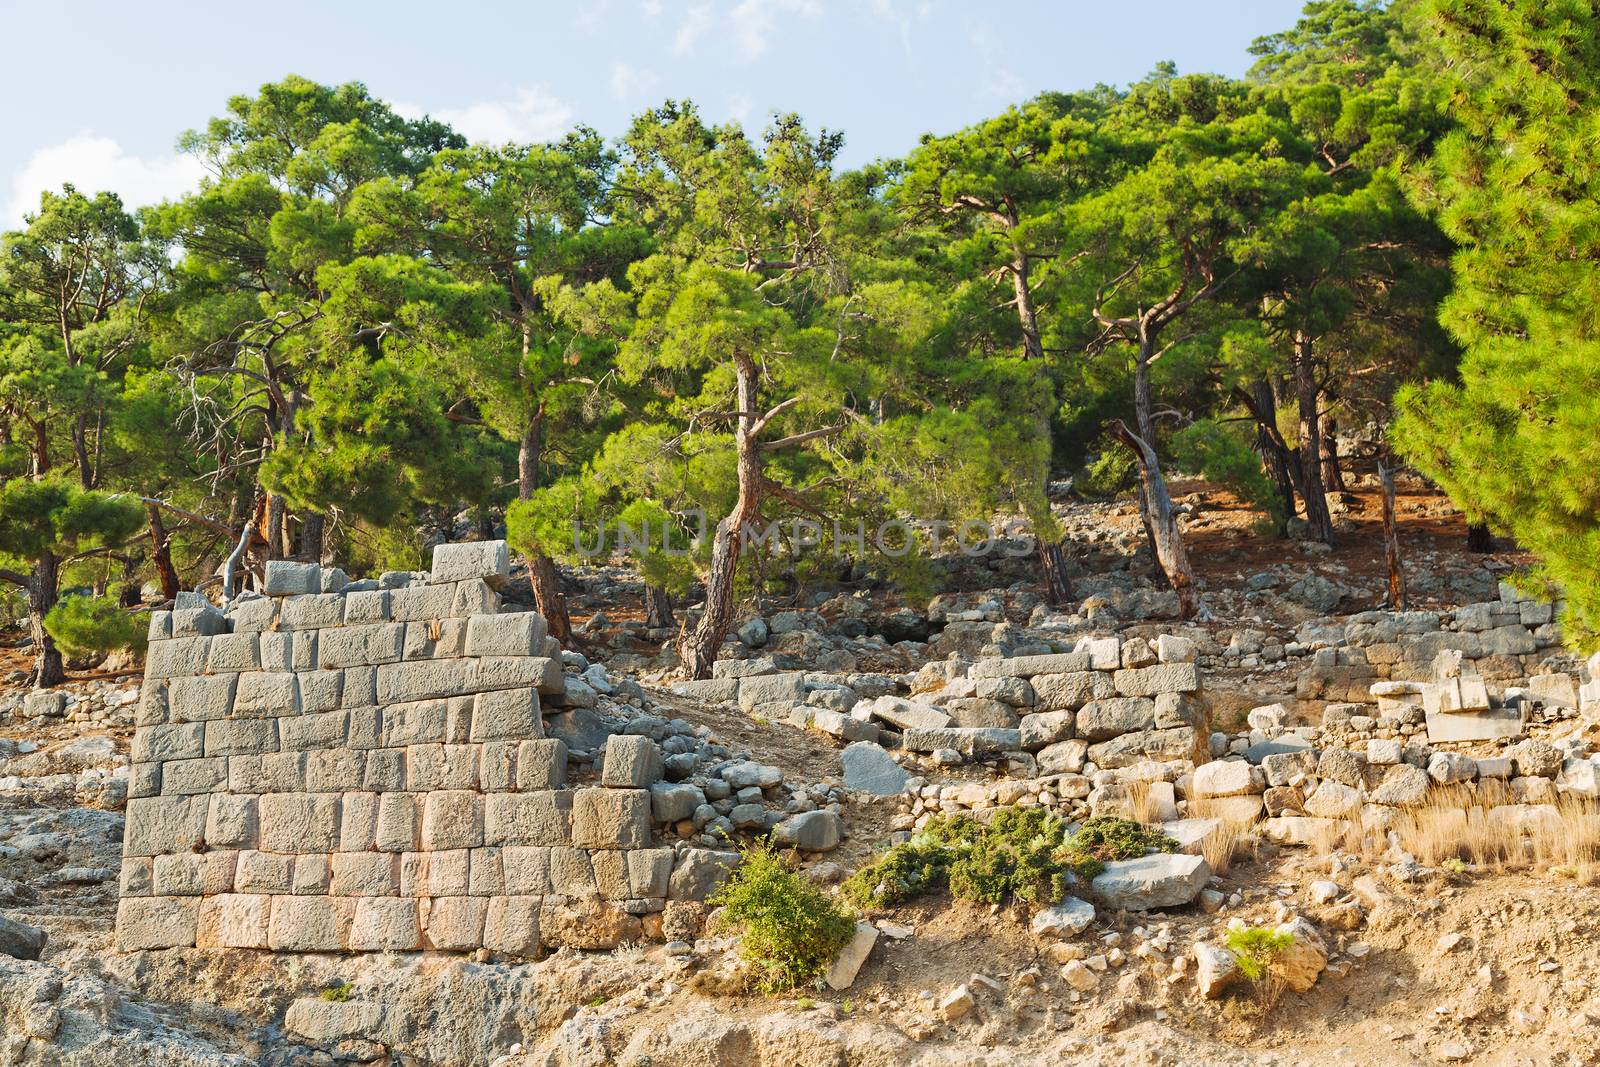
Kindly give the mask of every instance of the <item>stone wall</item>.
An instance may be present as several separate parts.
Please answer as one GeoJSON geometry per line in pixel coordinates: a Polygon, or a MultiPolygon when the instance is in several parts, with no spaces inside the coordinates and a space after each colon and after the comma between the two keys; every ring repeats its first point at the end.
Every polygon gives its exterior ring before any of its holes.
{"type": "MultiPolygon", "coordinates": [[[[565,702],[560,650],[536,612],[500,613],[498,591],[509,575],[504,541],[438,546],[431,574],[392,574],[359,583],[312,564],[268,563],[264,594],[239,598],[225,613],[190,594],[173,611],[154,613],[134,742],[116,935],[124,950],[196,946],[308,951],[478,950],[529,955],[544,945],[581,944],[647,935],[672,894],[674,871],[694,858],[652,845],[651,785],[660,774],[660,751],[648,737],[611,737],[599,783],[569,788],[566,744],[545,734],[543,716],[565,702]]],[[[685,897],[694,893],[692,870],[679,879],[685,897]]]]}

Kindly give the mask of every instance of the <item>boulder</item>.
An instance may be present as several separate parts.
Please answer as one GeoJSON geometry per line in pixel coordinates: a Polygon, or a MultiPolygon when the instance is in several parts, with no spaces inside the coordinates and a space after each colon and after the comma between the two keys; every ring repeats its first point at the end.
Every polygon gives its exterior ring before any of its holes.
{"type": "Polygon", "coordinates": [[[1194,771],[1191,790],[1194,797],[1201,799],[1262,793],[1265,787],[1265,778],[1261,769],[1244,760],[1222,760],[1203,764],[1194,771]]]}
{"type": "Polygon", "coordinates": [[[1203,858],[1195,855],[1158,853],[1130,860],[1112,861],[1091,882],[1091,895],[1109,909],[1137,911],[1181,906],[1192,901],[1211,877],[1211,869],[1203,858]]]}
{"type": "Polygon", "coordinates": [[[1084,932],[1094,921],[1096,913],[1093,905],[1081,899],[1069,896],[1059,903],[1043,909],[1034,916],[1031,928],[1034,936],[1050,940],[1059,940],[1084,932]]]}
{"type": "Polygon", "coordinates": [[[841,754],[844,784],[847,789],[883,796],[893,796],[902,793],[910,773],[897,764],[885,749],[875,743],[863,741],[848,745],[841,754]]]}
{"type": "Polygon", "coordinates": [[[0,916],[0,954],[26,960],[38,960],[49,938],[45,931],[25,923],[0,916]]]}
{"type": "Polygon", "coordinates": [[[869,922],[857,922],[854,935],[841,951],[832,964],[825,979],[830,988],[837,991],[846,989],[852,984],[868,957],[879,936],[879,930],[869,922]]]}
{"type": "Polygon", "coordinates": [[[1239,977],[1238,958],[1228,949],[1203,942],[1197,942],[1193,947],[1193,953],[1196,964],[1196,982],[1198,992],[1205,998],[1214,999],[1220,996],[1230,984],[1239,977]]]}
{"type": "Polygon", "coordinates": [[[839,815],[826,809],[799,813],[785,818],[774,827],[771,835],[774,843],[784,847],[791,847],[810,852],[825,852],[837,848],[842,838],[843,824],[839,815]]]}

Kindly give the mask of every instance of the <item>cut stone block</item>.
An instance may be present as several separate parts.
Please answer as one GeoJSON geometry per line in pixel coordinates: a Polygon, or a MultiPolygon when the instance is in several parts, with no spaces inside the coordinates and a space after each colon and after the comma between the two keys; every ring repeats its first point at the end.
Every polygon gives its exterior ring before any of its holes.
{"type": "Polygon", "coordinates": [[[465,652],[467,656],[541,656],[547,631],[546,620],[538,612],[517,612],[497,615],[475,615],[467,620],[465,652]]]}
{"type": "Polygon", "coordinates": [[[475,660],[458,661],[467,664],[475,664],[475,670],[470,674],[472,688],[480,691],[531,687],[544,696],[552,696],[564,693],[565,687],[559,660],[544,656],[513,656],[509,657],[486,657],[475,660]]]}
{"type": "Polygon", "coordinates": [[[1189,693],[1201,690],[1201,681],[1198,664],[1190,663],[1166,663],[1148,667],[1118,670],[1113,675],[1113,681],[1118,692],[1125,696],[1154,696],[1164,693],[1189,693]]]}
{"type": "Polygon", "coordinates": [[[484,815],[483,843],[489,845],[532,845],[541,846],[566,845],[572,841],[573,793],[568,791],[546,791],[542,792],[485,795],[483,799],[484,815]]]}
{"type": "Polygon", "coordinates": [[[201,636],[151,642],[146,653],[146,678],[157,679],[204,674],[209,654],[210,638],[201,636]]]}
{"type": "Polygon", "coordinates": [[[659,747],[648,736],[615,734],[607,740],[601,779],[603,786],[646,790],[662,777],[662,761],[659,747]]]}
{"type": "Polygon", "coordinates": [[[421,948],[421,940],[417,900],[370,897],[357,900],[349,934],[349,948],[353,951],[413,951],[421,948]]]}
{"type": "Polygon", "coordinates": [[[199,909],[196,938],[196,947],[205,948],[267,949],[268,945],[272,896],[256,894],[230,893],[202,899],[199,909]]]}
{"type": "Polygon", "coordinates": [[[471,720],[471,741],[476,741],[537,739],[544,736],[538,696],[533,689],[523,688],[480,693],[476,697],[471,720]]]}
{"type": "Polygon", "coordinates": [[[331,856],[331,875],[330,894],[334,896],[391,896],[397,892],[399,857],[392,853],[368,852],[338,852],[331,856]]]}
{"type": "Polygon", "coordinates": [[[464,896],[432,898],[426,911],[424,930],[426,941],[433,949],[444,951],[468,951],[481,947],[488,906],[487,898],[464,896]]]}
{"type": "Polygon", "coordinates": [[[355,913],[355,901],[321,896],[273,896],[269,929],[269,947],[275,951],[330,952],[342,951],[348,947],[350,929],[355,913]]]}
{"type": "Polygon", "coordinates": [[[295,675],[291,672],[263,672],[245,672],[239,675],[234,701],[234,711],[236,715],[275,716],[300,714],[299,689],[295,675]]]}
{"type": "Polygon", "coordinates": [[[131,758],[137,762],[160,762],[204,756],[205,724],[197,722],[155,725],[141,728],[136,731],[132,747],[131,758]]]}
{"type": "Polygon", "coordinates": [[[483,937],[483,947],[492,951],[523,956],[536,956],[540,945],[539,917],[543,896],[531,895],[492,896],[488,902],[483,937]]]}
{"type": "Polygon", "coordinates": [[[977,660],[969,671],[969,677],[976,679],[1010,677],[1031,678],[1037,675],[1047,675],[1086,671],[1091,668],[1090,654],[1083,652],[1022,656],[1000,659],[977,660]]]}
{"type": "Polygon", "coordinates": [[[434,547],[429,581],[433,583],[459,582],[474,579],[481,579],[497,590],[509,581],[509,556],[507,544],[504,540],[441,544],[434,547]]]}
{"type": "Polygon", "coordinates": [[[117,946],[120,951],[130,951],[195,946],[201,899],[194,897],[136,897],[119,900],[116,923],[117,946]]]}
{"type": "Polygon", "coordinates": [[[647,847],[650,843],[650,793],[642,789],[584,788],[573,792],[572,835],[573,844],[580,848],[610,849],[647,847]]]}
{"type": "Polygon", "coordinates": [[[259,634],[251,632],[217,634],[209,644],[207,670],[216,674],[260,669],[259,634]]]}
{"type": "Polygon", "coordinates": [[[434,851],[478,847],[484,843],[484,826],[483,803],[485,799],[475,792],[466,790],[443,790],[430,793],[425,799],[421,827],[421,843],[423,851],[434,851]]]}
{"type": "Polygon", "coordinates": [[[258,798],[258,814],[262,850],[284,853],[316,853],[331,852],[338,845],[340,796],[325,794],[288,793],[263,795],[258,798]]]}
{"type": "Polygon", "coordinates": [[[524,791],[560,789],[566,784],[568,752],[565,742],[557,737],[537,740],[523,741],[518,745],[516,767],[518,789],[524,791]]]}
{"type": "Polygon", "coordinates": [[[285,560],[270,560],[265,564],[263,593],[275,597],[321,593],[321,567],[314,563],[304,563],[285,560]]]}
{"type": "Polygon", "coordinates": [[[124,855],[130,857],[146,857],[169,853],[191,852],[203,839],[209,799],[205,797],[163,796],[131,799],[127,804],[124,855]]]}
{"type": "Polygon", "coordinates": [[[320,633],[318,645],[318,664],[327,669],[391,663],[400,661],[406,626],[398,623],[372,623],[327,630],[320,633]]]}
{"type": "Polygon", "coordinates": [[[207,725],[204,740],[205,755],[210,756],[261,755],[278,751],[277,721],[273,719],[232,719],[212,722],[207,725]]]}
{"type": "Polygon", "coordinates": [[[801,703],[805,700],[806,694],[804,675],[800,673],[749,676],[740,680],[737,700],[740,707],[748,711],[757,705],[778,702],[801,703]]]}

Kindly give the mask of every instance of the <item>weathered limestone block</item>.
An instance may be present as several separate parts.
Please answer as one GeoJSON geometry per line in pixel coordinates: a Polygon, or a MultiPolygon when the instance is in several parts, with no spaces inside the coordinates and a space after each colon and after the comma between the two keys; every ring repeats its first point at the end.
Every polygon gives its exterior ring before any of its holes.
{"type": "Polygon", "coordinates": [[[295,856],[291,872],[291,892],[295,895],[305,895],[320,896],[327,895],[331,879],[331,870],[330,853],[311,853],[295,856]]]}
{"type": "Polygon", "coordinates": [[[308,595],[299,595],[286,598],[280,603],[278,625],[280,630],[288,631],[307,630],[317,630],[328,627],[337,627],[343,625],[344,599],[339,593],[317,593],[308,595]]]}
{"type": "Polygon", "coordinates": [[[168,853],[190,852],[203,840],[208,804],[207,797],[163,796],[128,800],[123,855],[130,857],[148,857],[168,853]]]}
{"type": "Polygon", "coordinates": [[[417,851],[419,822],[417,798],[408,792],[382,793],[379,798],[374,836],[375,847],[381,851],[399,853],[417,851]]]}
{"type": "Polygon", "coordinates": [[[265,564],[263,592],[270,597],[279,597],[318,593],[321,591],[321,567],[314,563],[304,563],[285,560],[270,560],[265,564]]]}
{"type": "Polygon", "coordinates": [[[435,546],[429,579],[433,583],[449,583],[480,579],[496,589],[503,587],[509,579],[509,557],[507,543],[503,540],[476,542],[446,543],[435,546]]]}
{"type": "Polygon", "coordinates": [[[492,951],[524,956],[537,955],[540,943],[539,917],[542,906],[542,895],[502,895],[489,898],[483,936],[483,947],[492,951]]]}
{"type": "Polygon", "coordinates": [[[525,845],[548,846],[570,844],[573,839],[574,793],[568,791],[546,791],[506,794],[488,794],[483,797],[484,820],[483,829],[483,843],[489,845],[525,845]]]}
{"type": "Polygon", "coordinates": [[[478,771],[480,788],[486,792],[506,792],[516,788],[516,758],[518,742],[510,741],[495,741],[476,746],[479,750],[478,771]]]}
{"type": "Polygon", "coordinates": [[[620,788],[647,789],[662,777],[662,761],[659,747],[648,736],[615,734],[607,739],[601,780],[603,785],[620,788]]]}
{"type": "Polygon", "coordinates": [[[294,650],[296,635],[290,632],[266,632],[257,634],[258,652],[261,670],[272,673],[288,672],[294,670],[294,650]]]}
{"type": "Polygon", "coordinates": [[[538,656],[542,654],[547,629],[546,620],[538,612],[516,612],[507,614],[485,615],[474,615],[467,620],[465,653],[469,656],[538,656]]]}
{"type": "Polygon", "coordinates": [[[778,703],[803,703],[806,696],[804,677],[803,673],[791,673],[760,675],[740,679],[737,699],[741,708],[748,711],[759,704],[778,703]]]}
{"type": "Polygon", "coordinates": [[[200,898],[151,897],[125,897],[119,901],[116,922],[117,948],[122,951],[194,946],[196,940],[200,898]]]}
{"type": "Polygon", "coordinates": [[[215,895],[232,891],[238,852],[224,850],[198,854],[162,855],[153,859],[153,894],[159,896],[188,896],[215,895]]]}
{"type": "Polygon", "coordinates": [[[363,789],[383,793],[403,791],[407,788],[405,749],[378,749],[367,753],[361,783],[363,789]]]}
{"type": "Polygon", "coordinates": [[[203,899],[199,907],[196,938],[197,948],[267,949],[269,945],[269,931],[272,896],[242,893],[228,893],[203,899]]]}
{"type": "Polygon", "coordinates": [[[136,731],[130,757],[137,762],[157,762],[201,757],[204,753],[205,723],[167,723],[141,728],[136,731]]]}
{"type": "Polygon", "coordinates": [[[320,631],[313,629],[282,633],[290,642],[290,662],[289,669],[296,672],[312,670],[316,669],[318,640],[320,631]]]}
{"type": "Polygon", "coordinates": [[[551,870],[551,849],[547,847],[529,846],[507,846],[500,849],[504,885],[507,893],[515,895],[543,895],[554,891],[551,870]]]}
{"type": "Polygon", "coordinates": [[[228,791],[239,794],[299,792],[305,790],[306,753],[293,752],[251,756],[228,756],[228,791]]]}
{"type": "Polygon", "coordinates": [[[300,751],[327,748],[344,745],[350,714],[346,711],[330,711],[283,718],[276,720],[279,734],[279,746],[282,751],[300,751]]]}
{"type": "Polygon", "coordinates": [[[1121,768],[1148,760],[1163,761],[1195,757],[1198,742],[1196,731],[1187,728],[1160,729],[1125,734],[1107,741],[1088,746],[1087,758],[1101,768],[1121,768]]]}
{"type": "Polygon", "coordinates": [[[338,848],[339,852],[367,852],[375,849],[376,843],[380,797],[375,792],[351,791],[342,793],[340,809],[340,826],[338,848]]]}
{"type": "Polygon", "coordinates": [[[398,662],[401,658],[406,628],[404,624],[379,622],[323,631],[319,636],[317,660],[321,668],[330,669],[398,662]]]}
{"type": "Polygon", "coordinates": [[[471,790],[444,790],[430,793],[425,797],[421,830],[421,843],[423,851],[438,851],[477,847],[484,844],[484,801],[488,799],[471,790]]]}
{"type": "Polygon", "coordinates": [[[538,739],[519,743],[516,769],[518,790],[533,791],[559,789],[565,786],[568,754],[565,742],[558,738],[538,739]]]}
{"type": "Polygon", "coordinates": [[[276,719],[236,719],[215,721],[208,724],[204,739],[205,756],[262,755],[278,751],[276,719]]]}
{"type": "Polygon", "coordinates": [[[276,622],[279,602],[276,598],[261,596],[238,600],[229,608],[228,617],[234,634],[249,633],[259,633],[271,629],[276,622]]]}
{"type": "Polygon", "coordinates": [[[447,705],[442,699],[389,706],[384,709],[382,743],[384,747],[397,747],[431,743],[438,744],[446,741],[447,705]]]}
{"type": "Polygon", "coordinates": [[[279,896],[272,897],[268,944],[275,951],[336,952],[348,947],[350,929],[355,913],[355,901],[324,896],[279,896]]]}
{"type": "Polygon", "coordinates": [[[158,795],[161,791],[161,772],[163,764],[158,762],[134,763],[129,769],[128,797],[146,797],[158,795]]]}
{"type": "Polygon", "coordinates": [[[1092,701],[1077,712],[1076,729],[1077,735],[1091,742],[1105,741],[1123,734],[1152,729],[1155,723],[1155,702],[1143,697],[1112,697],[1092,701]]]}
{"type": "Polygon", "coordinates": [[[1073,652],[1042,655],[1021,656],[1002,659],[988,659],[976,661],[968,673],[974,679],[1007,677],[1030,678],[1040,675],[1053,675],[1090,670],[1091,660],[1087,652],[1073,652]]]}
{"type": "Polygon", "coordinates": [[[596,849],[645,848],[650,844],[650,793],[643,789],[584,788],[574,791],[572,805],[572,841],[576,847],[596,849]]]}
{"type": "Polygon", "coordinates": [[[296,674],[299,696],[299,705],[301,714],[312,714],[334,710],[340,706],[343,677],[343,670],[303,670],[296,674]]]}
{"type": "Polygon", "coordinates": [[[376,897],[367,897],[356,900],[347,946],[353,951],[414,951],[421,947],[418,900],[376,897]]]}
{"type": "Polygon", "coordinates": [[[287,671],[245,672],[239,675],[234,700],[234,714],[239,715],[271,716],[294,715],[300,714],[299,689],[295,674],[287,671]]]}
{"type": "Polygon", "coordinates": [[[259,828],[256,797],[240,796],[220,793],[210,797],[204,832],[205,843],[214,848],[255,849],[258,840],[259,828]]]}
{"type": "Polygon", "coordinates": [[[385,706],[396,703],[423,701],[461,695],[474,686],[475,678],[474,661],[457,659],[453,660],[421,660],[379,665],[377,669],[377,703],[385,706]]]}
{"type": "Polygon", "coordinates": [[[419,585],[390,590],[390,618],[396,622],[430,621],[449,617],[454,597],[453,587],[449,585],[423,586],[419,585]]]}
{"type": "Polygon", "coordinates": [[[538,696],[534,689],[523,688],[477,693],[471,717],[471,740],[475,742],[503,740],[535,739],[544,736],[538,696]]]}
{"type": "Polygon", "coordinates": [[[702,901],[722,886],[741,860],[737,852],[689,848],[683,850],[677,856],[669,882],[669,899],[684,901],[702,901]]]}
{"type": "Polygon", "coordinates": [[[146,653],[146,678],[157,679],[204,674],[209,656],[210,637],[197,636],[151,642],[146,653]]]}
{"type": "Polygon", "coordinates": [[[458,662],[476,667],[469,675],[472,689],[482,691],[532,687],[542,696],[562,694],[565,688],[559,660],[543,656],[499,656],[458,662]]]}
{"type": "Polygon", "coordinates": [[[345,594],[343,622],[348,627],[361,624],[387,622],[391,618],[389,590],[380,589],[358,591],[345,594]]]}
{"type": "Polygon", "coordinates": [[[331,875],[330,894],[334,896],[392,896],[397,892],[399,857],[393,853],[373,852],[339,852],[331,855],[331,875]]]}
{"type": "Polygon", "coordinates": [[[168,795],[179,795],[207,794],[225,787],[227,780],[227,760],[221,757],[174,760],[162,764],[161,793],[168,795]]]}
{"type": "Polygon", "coordinates": [[[482,946],[484,926],[487,914],[488,900],[484,898],[465,896],[431,898],[424,907],[424,932],[426,944],[438,951],[469,951],[482,946]]]}
{"type": "Polygon", "coordinates": [[[240,853],[235,872],[235,888],[239,893],[260,894],[289,894],[293,885],[292,877],[293,857],[281,854],[247,850],[240,853]]]}
{"type": "Polygon", "coordinates": [[[1096,670],[1036,675],[1029,680],[1035,691],[1036,707],[1039,711],[1066,710],[1076,711],[1091,701],[1115,697],[1116,690],[1110,673],[1096,670]]]}
{"type": "Polygon", "coordinates": [[[469,864],[468,895],[475,896],[491,896],[505,894],[503,870],[501,859],[501,849],[497,847],[469,849],[469,864]]]}
{"type": "Polygon", "coordinates": [[[269,793],[258,797],[258,813],[262,850],[284,853],[330,853],[338,844],[340,798],[337,794],[269,793]]]}
{"type": "Polygon", "coordinates": [[[1181,662],[1160,664],[1146,667],[1119,670],[1113,674],[1113,681],[1118,692],[1125,696],[1153,696],[1163,693],[1189,693],[1197,691],[1202,687],[1198,664],[1181,662]]]}
{"type": "Polygon", "coordinates": [[[207,670],[213,674],[257,670],[261,667],[259,634],[252,632],[220,633],[214,636],[208,651],[207,670]]]}

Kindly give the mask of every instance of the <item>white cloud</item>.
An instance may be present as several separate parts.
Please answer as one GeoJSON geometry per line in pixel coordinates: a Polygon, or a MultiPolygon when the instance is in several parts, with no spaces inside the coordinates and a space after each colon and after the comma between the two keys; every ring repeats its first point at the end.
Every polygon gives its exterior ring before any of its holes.
{"type": "Polygon", "coordinates": [[[913,30],[920,23],[925,23],[932,15],[932,5],[927,0],[917,3],[911,3],[906,0],[873,0],[872,9],[875,15],[882,20],[887,22],[897,31],[904,52],[909,55],[913,52],[912,37],[913,30]]]}
{"type": "Polygon", "coordinates": [[[38,210],[40,192],[47,190],[58,193],[63,183],[72,183],[81,192],[90,195],[103,191],[116,192],[130,209],[178,196],[195,188],[205,172],[197,158],[175,154],[144,158],[128,153],[113,139],[84,132],[55,145],[35,150],[13,178],[1,225],[20,225],[25,214],[38,210]]]}
{"type": "Polygon", "coordinates": [[[713,24],[711,9],[709,4],[700,4],[689,8],[674,37],[673,50],[676,54],[683,55],[691,51],[699,40],[712,28],[713,24]]]}
{"type": "Polygon", "coordinates": [[[741,0],[729,14],[730,28],[735,46],[746,61],[754,61],[766,52],[774,27],[776,13],[797,14],[814,17],[821,12],[814,0],[741,0]]]}
{"type": "MultiPolygon", "coordinates": [[[[494,144],[542,142],[558,138],[572,127],[574,112],[570,105],[542,88],[521,88],[510,101],[479,101],[460,108],[438,108],[428,112],[434,118],[447,123],[471,141],[494,144]]],[[[422,116],[424,109],[409,102],[394,101],[391,105],[397,113],[413,118],[422,116]]]]}
{"type": "Polygon", "coordinates": [[[635,68],[625,63],[618,62],[611,66],[609,82],[612,93],[620,102],[649,92],[656,83],[657,79],[653,71],[635,68]]]}

